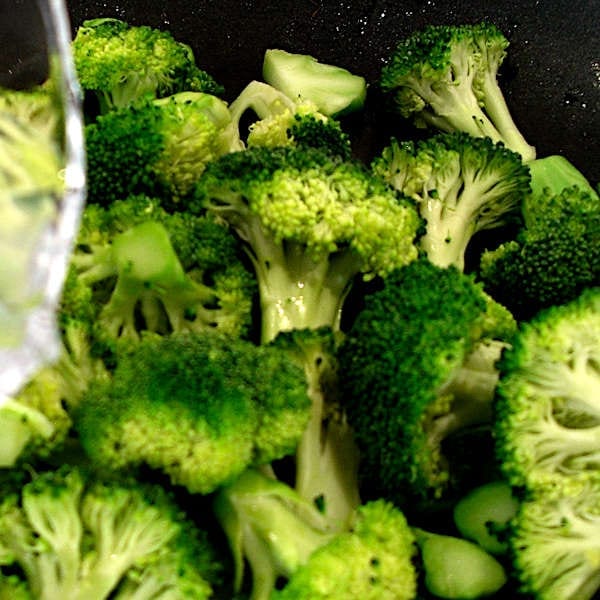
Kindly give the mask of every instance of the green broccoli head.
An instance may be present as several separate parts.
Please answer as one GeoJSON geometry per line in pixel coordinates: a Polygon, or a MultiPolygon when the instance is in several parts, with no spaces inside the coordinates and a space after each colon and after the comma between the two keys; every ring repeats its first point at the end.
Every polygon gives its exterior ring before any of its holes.
{"type": "Polygon", "coordinates": [[[513,575],[518,582],[522,593],[540,600],[590,600],[596,597],[600,586],[600,569],[597,558],[600,551],[600,481],[597,470],[592,478],[574,480],[567,486],[556,487],[548,486],[527,495],[520,503],[516,515],[509,524],[508,541],[513,575]]]}
{"type": "Polygon", "coordinates": [[[423,258],[389,275],[381,287],[365,298],[365,305],[348,331],[339,351],[341,396],[360,451],[361,489],[405,504],[407,498],[426,500],[440,497],[452,490],[454,474],[444,456],[444,444],[451,436],[466,431],[470,425],[489,423],[494,389],[497,382],[497,373],[494,364],[504,346],[503,340],[494,337],[495,330],[490,321],[489,300],[472,278],[453,267],[441,268],[423,258]]]}
{"type": "Polygon", "coordinates": [[[96,94],[101,112],[125,107],[144,97],[159,98],[183,91],[193,91],[217,94],[222,93],[222,88],[211,75],[197,66],[191,47],[173,38],[170,32],[145,26],[134,26],[116,18],[99,18],[85,21],[78,29],[71,46],[79,82],[84,90],[96,94]]]}
{"type": "Polygon", "coordinates": [[[32,598],[101,600],[111,597],[148,597],[144,593],[154,588],[178,598],[210,598],[213,585],[218,581],[220,567],[206,535],[185,517],[163,487],[124,480],[99,479],[97,475],[66,465],[59,469],[36,474],[17,491],[4,496],[0,505],[0,549],[3,565],[19,567],[32,598]]]}
{"type": "MultiPolygon", "coordinates": [[[[155,198],[139,195],[112,203],[108,209],[92,204],[85,209],[77,242],[71,261],[71,269],[80,294],[84,294],[86,287],[91,290],[91,306],[95,313],[92,327],[94,336],[105,343],[122,339],[136,341],[144,330],[163,334],[183,330],[202,331],[215,329],[233,336],[248,334],[252,320],[251,315],[256,286],[254,276],[245,264],[238,240],[211,216],[195,216],[187,212],[168,213],[155,198]]],[[[66,294],[65,301],[73,303],[78,294],[66,294]]]]}
{"type": "Polygon", "coordinates": [[[92,385],[75,413],[75,425],[85,450],[94,461],[109,468],[128,469],[146,465],[167,474],[175,484],[182,485],[194,493],[208,493],[238,475],[250,465],[267,463],[292,453],[309,418],[310,408],[303,372],[282,352],[241,340],[225,338],[214,332],[202,335],[174,334],[167,337],[147,335],[129,352],[119,357],[112,381],[96,386],[92,385]]]}
{"type": "Polygon", "coordinates": [[[567,188],[555,194],[547,190],[537,195],[525,197],[523,208],[523,221],[514,239],[506,242],[495,249],[486,251],[481,256],[480,277],[490,295],[509,308],[518,320],[528,320],[541,310],[573,300],[586,288],[596,285],[600,278],[600,200],[596,194],[591,194],[576,186],[567,188]]]}
{"type": "Polygon", "coordinates": [[[282,590],[274,593],[273,598],[277,600],[316,600],[323,599],[336,600],[409,600],[416,597],[417,579],[415,537],[402,512],[390,503],[382,500],[376,500],[357,507],[349,530],[341,533],[312,553],[306,562],[295,571],[282,590]]]}
{"type": "Polygon", "coordinates": [[[391,54],[380,75],[380,85],[383,91],[392,98],[393,109],[405,118],[412,117],[418,125],[436,128],[442,131],[462,131],[477,137],[489,137],[495,142],[502,142],[509,148],[518,153],[527,161],[535,159],[535,149],[526,142],[513,120],[497,80],[498,71],[505,57],[509,42],[503,33],[491,23],[483,22],[458,26],[444,25],[431,25],[413,33],[399,42],[391,54]]]}
{"type": "Polygon", "coordinates": [[[598,368],[598,359],[600,355],[600,288],[590,288],[572,302],[540,312],[535,319],[523,324],[512,343],[512,347],[505,351],[498,365],[500,376],[494,408],[494,423],[497,457],[507,480],[514,486],[534,488],[551,480],[560,485],[566,478],[584,476],[597,472],[600,462],[600,374],[598,368]]]}
{"type": "Polygon", "coordinates": [[[236,135],[230,126],[231,118],[226,103],[214,95],[197,92],[182,92],[157,100],[140,102],[100,116],[85,128],[88,169],[88,196],[90,202],[106,205],[136,193],[156,194],[175,206],[189,193],[208,162],[229,151],[238,148],[236,135]]]}
{"type": "Polygon", "coordinates": [[[450,133],[440,133],[418,142],[399,142],[394,139],[373,162],[372,169],[398,190],[416,201],[421,216],[425,222],[425,230],[420,239],[420,246],[431,261],[442,266],[454,265],[463,270],[466,251],[473,236],[480,231],[496,228],[518,220],[522,203],[530,191],[530,177],[528,168],[522,161],[520,155],[508,149],[501,143],[494,143],[489,137],[475,137],[461,131],[450,133]]]}
{"type": "Polygon", "coordinates": [[[417,253],[414,241],[421,222],[414,207],[361,165],[316,148],[287,146],[276,148],[257,147],[225,155],[208,166],[198,184],[195,210],[207,209],[230,223],[244,242],[257,274],[261,304],[263,340],[268,342],[280,331],[324,326],[337,327],[343,302],[355,276],[370,277],[383,274],[414,259],[417,253]]]}

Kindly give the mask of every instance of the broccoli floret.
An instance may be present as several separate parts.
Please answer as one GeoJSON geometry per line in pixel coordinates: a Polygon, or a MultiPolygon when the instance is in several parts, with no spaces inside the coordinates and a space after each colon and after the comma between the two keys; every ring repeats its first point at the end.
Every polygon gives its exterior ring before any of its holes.
{"type": "Polygon", "coordinates": [[[107,209],[92,204],[86,207],[71,264],[77,281],[92,288],[92,305],[96,310],[94,335],[103,340],[137,340],[143,331],[162,333],[185,330],[202,331],[215,329],[233,336],[248,334],[252,320],[251,315],[256,286],[254,276],[245,265],[237,238],[210,215],[194,216],[188,212],[167,213],[156,199],[140,195],[112,203],[107,209]]]}
{"type": "Polygon", "coordinates": [[[454,490],[453,472],[444,455],[444,440],[477,424],[489,424],[494,391],[498,375],[494,365],[506,343],[496,332],[506,330],[504,323],[498,330],[489,317],[494,311],[502,315],[502,322],[507,321],[506,311],[489,308],[490,300],[473,278],[452,267],[441,268],[422,258],[388,275],[380,288],[367,296],[363,308],[346,334],[339,351],[341,397],[359,448],[361,490],[396,501],[406,507],[407,499],[422,500],[437,499],[454,490]]]}
{"type": "Polygon", "coordinates": [[[364,77],[356,75],[341,67],[320,62],[313,57],[308,55],[288,52],[278,49],[269,49],[265,51],[262,74],[266,82],[284,93],[291,99],[303,99],[315,103],[320,112],[328,116],[338,116],[360,110],[364,105],[367,92],[367,85],[364,77]]]}
{"type": "Polygon", "coordinates": [[[598,200],[598,193],[583,174],[569,161],[564,157],[560,155],[549,155],[551,156],[542,157],[528,163],[528,165],[531,175],[531,182],[532,192],[534,196],[547,193],[551,195],[560,194],[563,190],[577,186],[581,191],[593,196],[598,200]]]}
{"type": "Polygon", "coordinates": [[[182,92],[162,99],[138,103],[100,116],[85,128],[88,169],[88,197],[90,202],[106,205],[136,193],[157,194],[176,206],[186,195],[202,172],[207,162],[231,150],[237,150],[240,146],[234,129],[230,127],[231,119],[227,105],[216,96],[198,92],[182,92]]]}
{"type": "Polygon", "coordinates": [[[600,288],[591,288],[569,303],[542,311],[532,320],[523,324],[498,364],[500,375],[494,407],[494,427],[498,460],[507,480],[514,486],[532,488],[549,481],[561,482],[566,478],[597,472],[600,465],[600,288]]]}
{"type": "Polygon", "coordinates": [[[462,132],[438,134],[418,142],[399,142],[394,139],[373,162],[374,171],[402,193],[414,199],[425,222],[425,231],[420,240],[420,246],[430,260],[441,266],[455,265],[460,269],[464,268],[465,254],[472,238],[478,232],[499,227],[517,220],[523,200],[530,192],[528,167],[524,165],[519,155],[487,137],[477,138],[462,132]]]}
{"type": "Polygon", "coordinates": [[[175,484],[185,486],[191,493],[208,493],[240,474],[247,467],[254,464],[265,464],[293,453],[309,418],[310,406],[303,371],[283,353],[272,346],[257,346],[248,341],[224,338],[216,333],[202,335],[176,334],[165,337],[147,335],[131,351],[120,356],[111,382],[101,385],[92,385],[75,413],[75,426],[84,448],[93,461],[110,469],[128,469],[146,465],[167,474],[175,484]]]}
{"type": "Polygon", "coordinates": [[[414,527],[415,540],[419,548],[425,586],[429,592],[438,598],[462,600],[477,599],[494,594],[503,588],[507,581],[505,569],[499,561],[475,543],[452,535],[444,535],[414,527]]]}
{"type": "Polygon", "coordinates": [[[495,142],[502,141],[507,147],[521,155],[525,162],[535,159],[535,149],[527,143],[514,122],[498,82],[498,72],[505,57],[509,41],[497,27],[487,22],[456,26],[446,25],[432,25],[413,33],[396,46],[383,69],[380,78],[380,85],[383,91],[392,97],[394,109],[402,116],[415,118],[417,125],[431,127],[444,131],[463,131],[477,137],[489,137],[495,142]]]}
{"type": "Polygon", "coordinates": [[[600,200],[597,195],[589,193],[575,186],[554,194],[548,188],[543,193],[526,197],[522,209],[523,219],[514,239],[505,242],[495,249],[484,251],[480,261],[480,277],[488,293],[511,310],[518,320],[528,320],[541,310],[573,300],[585,289],[598,284],[600,280],[600,200]]]}
{"type": "Polygon", "coordinates": [[[144,97],[159,98],[178,92],[192,91],[219,95],[223,90],[211,75],[197,66],[191,47],[175,39],[170,32],[145,26],[134,26],[116,18],[99,18],[85,21],[78,28],[71,46],[75,66],[80,84],[83,90],[96,95],[101,113],[127,106],[144,97]]]}
{"type": "Polygon", "coordinates": [[[301,145],[321,148],[344,158],[350,158],[352,151],[350,137],[343,129],[339,121],[322,113],[314,102],[300,98],[292,99],[277,89],[263,82],[251,81],[229,106],[234,130],[230,132],[233,137],[237,137],[249,147],[256,146],[274,147],[292,145],[301,145]],[[242,132],[242,122],[250,114],[247,137],[242,132]]]}
{"type": "Polygon", "coordinates": [[[352,431],[348,424],[338,396],[338,368],[336,356],[340,336],[326,326],[315,330],[305,329],[279,333],[273,342],[275,346],[289,353],[305,372],[309,395],[312,403],[311,417],[299,443],[295,456],[295,489],[304,498],[318,506],[332,527],[345,526],[354,511],[360,503],[357,474],[358,466],[358,453],[352,431]]]}
{"type": "Polygon", "coordinates": [[[249,469],[232,483],[218,491],[215,500],[215,512],[229,541],[234,558],[236,590],[242,586],[245,560],[252,570],[251,600],[336,598],[345,599],[408,599],[416,596],[416,569],[412,561],[415,554],[414,537],[403,514],[390,503],[377,500],[358,507],[349,525],[342,531],[329,529],[319,510],[285,484],[249,469]],[[274,591],[278,578],[284,578],[288,581],[282,591],[274,591]]]}
{"type": "Polygon", "coordinates": [[[600,585],[600,566],[598,560],[600,549],[600,482],[597,469],[594,477],[586,480],[573,481],[568,487],[545,487],[527,496],[520,504],[516,515],[510,523],[508,538],[513,575],[520,584],[521,592],[538,600],[589,600],[596,598],[600,585]]]}
{"type": "Polygon", "coordinates": [[[343,303],[355,277],[381,275],[416,258],[415,237],[421,223],[414,207],[361,165],[315,148],[290,146],[277,148],[256,147],[228,154],[209,164],[198,183],[195,210],[200,211],[205,209],[228,222],[244,242],[255,269],[261,305],[261,340],[270,342],[280,331],[327,326],[338,329],[343,303]]]}
{"type": "Polygon", "coordinates": [[[102,600],[108,598],[146,598],[163,597],[201,599],[210,597],[213,584],[217,581],[219,566],[206,534],[185,517],[175,502],[161,486],[128,481],[103,479],[75,467],[65,466],[57,470],[35,474],[18,492],[5,495],[0,506],[0,551],[3,565],[19,567],[32,597],[47,600],[102,600]],[[152,588],[161,592],[164,596],[147,595],[152,588]]]}

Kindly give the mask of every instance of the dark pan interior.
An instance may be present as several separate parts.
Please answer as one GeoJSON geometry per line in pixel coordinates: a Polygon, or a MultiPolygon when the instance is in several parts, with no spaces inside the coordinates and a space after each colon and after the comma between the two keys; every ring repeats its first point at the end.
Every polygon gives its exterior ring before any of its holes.
{"type": "MultiPolygon", "coordinates": [[[[376,80],[386,56],[399,38],[427,24],[464,23],[487,19],[499,26],[512,43],[501,73],[501,84],[518,126],[529,141],[537,147],[539,156],[561,153],[573,162],[595,183],[600,182],[600,3],[587,0],[540,0],[528,2],[505,0],[471,2],[438,0],[412,1],[368,1],[364,2],[304,0],[289,1],[115,0],[69,0],[68,5],[73,29],[85,19],[103,16],[117,17],[135,24],[145,24],[169,29],[177,38],[193,46],[199,64],[226,86],[226,98],[231,100],[251,78],[259,78],[264,50],[270,47],[311,54],[322,61],[340,65],[365,76],[370,83],[376,80]]],[[[359,135],[356,154],[368,157],[381,146],[392,131],[400,137],[414,133],[405,124],[390,119],[372,93],[367,113],[349,124],[359,135]]]]}

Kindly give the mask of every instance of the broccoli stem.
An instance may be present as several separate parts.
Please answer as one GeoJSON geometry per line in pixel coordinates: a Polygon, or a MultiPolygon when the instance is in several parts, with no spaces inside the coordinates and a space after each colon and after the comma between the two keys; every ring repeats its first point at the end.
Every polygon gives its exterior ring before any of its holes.
{"type": "Polygon", "coordinates": [[[483,92],[485,99],[485,110],[499,132],[502,140],[507,147],[520,154],[524,162],[533,161],[536,157],[536,149],[528,143],[517,127],[513,119],[497,79],[497,71],[490,68],[485,70],[482,82],[483,92]]]}

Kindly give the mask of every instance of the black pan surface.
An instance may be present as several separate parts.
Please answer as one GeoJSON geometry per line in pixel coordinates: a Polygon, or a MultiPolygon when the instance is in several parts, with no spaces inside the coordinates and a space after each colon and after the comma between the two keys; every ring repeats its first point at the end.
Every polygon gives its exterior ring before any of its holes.
{"type": "MultiPolygon", "coordinates": [[[[141,0],[69,0],[67,4],[74,29],[85,19],[103,16],[117,17],[133,23],[169,29],[177,38],[193,46],[199,65],[213,74],[226,88],[226,99],[231,100],[250,79],[259,77],[264,49],[275,48],[311,54],[322,61],[340,65],[366,77],[369,82],[375,82],[386,58],[398,39],[427,24],[467,23],[488,19],[501,28],[512,43],[501,73],[501,85],[518,126],[530,143],[537,147],[539,156],[555,153],[562,154],[577,165],[593,183],[600,182],[600,2],[588,0],[468,1],[425,0],[395,1],[374,0],[362,2],[305,0],[269,2],[265,1],[141,0]]],[[[391,133],[411,135],[410,127],[387,116],[372,93],[367,113],[351,124],[358,134],[357,154],[367,158],[387,141],[391,133]]]]}

